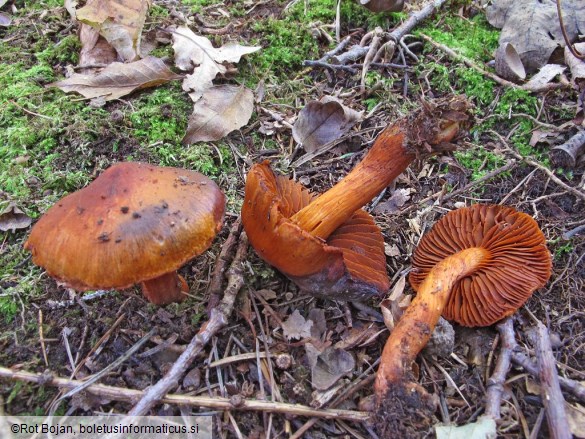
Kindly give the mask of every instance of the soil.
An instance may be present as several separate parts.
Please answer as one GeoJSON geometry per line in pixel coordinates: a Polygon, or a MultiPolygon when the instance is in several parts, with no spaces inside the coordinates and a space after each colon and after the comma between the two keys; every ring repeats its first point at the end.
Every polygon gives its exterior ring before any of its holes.
{"type": "MultiPolygon", "coordinates": [[[[307,296],[285,277],[269,267],[250,249],[245,265],[245,282],[228,325],[194,362],[173,393],[265,399],[317,407],[323,395],[312,388],[308,343],[322,348],[346,341],[356,366],[342,378],[339,394],[353,382],[375,373],[375,363],[388,336],[375,299],[361,306],[307,296]],[[306,318],[312,310],[322,310],[324,316],[318,336],[289,340],[283,333],[282,324],[296,309],[306,318]],[[215,360],[268,349],[272,360],[241,360],[217,368],[208,365],[215,360]],[[278,354],[288,354],[291,360],[279,366],[275,360],[278,354]],[[347,341],[358,334],[369,334],[354,344],[347,341]]],[[[228,212],[224,227],[209,250],[180,269],[191,289],[188,301],[160,308],[147,303],[138,287],[108,293],[93,300],[82,301],[79,294],[58,285],[44,274],[38,280],[45,294],[26,302],[14,319],[0,322],[0,366],[70,378],[76,364],[84,363],[74,375],[79,380],[101,371],[126,352],[153,327],[158,338],[148,342],[142,353],[169,339],[168,347],[145,355],[134,355],[99,381],[103,384],[142,390],[160,380],[206,319],[207,287],[216,258],[238,211],[228,212]]],[[[562,234],[585,223],[584,202],[555,183],[546,173],[524,162],[443,202],[443,195],[428,201],[427,197],[447,189],[464,187],[472,181],[471,172],[451,157],[416,161],[396,182],[395,188],[411,188],[410,199],[399,211],[373,214],[388,244],[397,250],[387,257],[387,269],[393,283],[408,270],[412,253],[421,237],[445,212],[475,202],[503,203],[534,216],[543,231],[553,255],[553,273],[549,283],[535,293],[515,318],[516,337],[527,354],[535,353],[529,336],[533,315],[548,325],[560,375],[580,381],[585,381],[585,262],[585,233],[564,240],[562,234]]],[[[303,438],[346,437],[407,437],[432,437],[435,423],[466,424],[475,420],[483,411],[486,381],[498,356],[499,346],[496,328],[467,329],[455,326],[455,345],[452,355],[441,357],[419,356],[415,366],[417,381],[442,404],[443,410],[434,410],[421,403],[421,409],[404,408],[402,414],[407,420],[398,427],[387,420],[383,413],[370,424],[320,420],[305,433],[303,438]]],[[[515,367],[509,372],[498,430],[501,437],[549,437],[546,422],[542,422],[543,403],[532,384],[538,380],[515,367]]],[[[329,152],[291,171],[314,192],[322,192],[345,175],[361,159],[379,130],[363,133],[342,145],[351,155],[329,152]]],[[[219,413],[214,417],[217,437],[283,437],[299,429],[308,418],[233,410],[233,421],[219,413]]],[[[58,388],[0,379],[0,411],[15,415],[47,412],[59,394],[58,388]]],[[[133,159],[153,162],[157,158],[131,138],[123,139],[114,153],[110,144],[116,140],[105,131],[95,143],[82,146],[92,151],[88,169],[120,161],[132,153],[133,159]]],[[[276,162],[290,153],[290,132],[280,131],[274,138],[284,146],[274,150],[261,148],[251,135],[258,127],[258,123],[228,136],[229,141],[250,147],[244,159],[234,157],[240,176],[245,175],[250,163],[270,158],[276,162]]],[[[110,400],[84,392],[62,403],[57,413],[81,415],[97,411],[126,413],[133,404],[110,400]]],[[[314,82],[318,94],[328,94],[340,89],[357,90],[360,77],[316,69],[304,71],[314,82]]],[[[247,22],[281,15],[284,4],[265,0],[246,17],[247,22]]],[[[359,410],[373,391],[369,385],[350,394],[337,408],[359,410]]],[[[54,167],[68,169],[71,163],[80,161],[79,148],[58,148],[54,167]]],[[[361,125],[361,129],[385,126],[397,113],[391,109],[378,112],[361,125]]],[[[472,141],[510,161],[512,155],[486,135],[472,141]]],[[[583,187],[584,165],[561,177],[569,187],[583,187]]],[[[249,40],[255,36],[248,26],[235,27],[231,39],[249,40]]],[[[184,409],[161,403],[152,413],[180,415],[184,409]]],[[[209,23],[218,18],[219,6],[207,8],[197,16],[209,23]]],[[[515,127],[503,122],[493,128],[505,139],[515,127]]],[[[227,179],[238,183],[230,189],[242,199],[244,178],[227,179]]],[[[574,94],[568,92],[554,97],[568,106],[574,105],[574,94]]],[[[19,279],[2,280],[2,288],[16,285],[19,279]]],[[[351,29],[357,42],[366,30],[351,29]]],[[[564,399],[573,404],[579,402],[567,391],[564,399]]],[[[32,261],[25,259],[20,272],[24,274],[32,261]]],[[[393,194],[390,188],[378,202],[386,201],[393,194]]],[[[271,119],[258,111],[258,120],[271,119]]],[[[171,2],[179,13],[188,11],[171,2]]],[[[394,395],[395,400],[406,401],[404,395],[394,395]]],[[[191,407],[192,413],[210,410],[191,407]]],[[[306,99],[317,92],[306,90],[306,99]]],[[[396,93],[402,92],[402,85],[396,84],[396,93]]],[[[407,283],[405,294],[413,294],[407,283]]],[[[417,95],[408,96],[416,103],[417,95]]],[[[23,242],[27,232],[20,232],[23,242]]]]}

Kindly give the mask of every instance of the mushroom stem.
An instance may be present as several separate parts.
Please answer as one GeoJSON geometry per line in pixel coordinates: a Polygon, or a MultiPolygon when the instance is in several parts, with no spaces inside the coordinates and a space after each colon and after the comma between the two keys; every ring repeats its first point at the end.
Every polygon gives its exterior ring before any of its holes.
{"type": "Polygon", "coordinates": [[[428,106],[423,106],[421,112],[414,117],[403,118],[381,132],[378,136],[372,148],[360,163],[344,178],[332,188],[298,212],[290,219],[300,227],[318,238],[326,239],[357,210],[369,202],[403,172],[420,154],[445,150],[444,146],[454,139],[460,128],[459,121],[448,119],[457,111],[445,112],[445,118],[440,110],[449,104],[442,103],[435,107],[438,112],[433,113],[428,106]]]}
{"type": "Polygon", "coordinates": [[[152,279],[148,280],[141,283],[142,291],[143,293],[150,302],[156,305],[164,305],[184,300],[188,291],[188,286],[184,278],[174,271],[152,279]]]}
{"type": "Polygon", "coordinates": [[[427,343],[449,297],[453,285],[460,279],[472,273],[482,266],[490,256],[490,252],[484,248],[475,247],[462,250],[442,260],[434,266],[418,289],[418,293],[399,321],[385,344],[375,382],[375,392],[379,402],[381,401],[391,385],[405,381],[405,375],[418,354],[427,343]]]}

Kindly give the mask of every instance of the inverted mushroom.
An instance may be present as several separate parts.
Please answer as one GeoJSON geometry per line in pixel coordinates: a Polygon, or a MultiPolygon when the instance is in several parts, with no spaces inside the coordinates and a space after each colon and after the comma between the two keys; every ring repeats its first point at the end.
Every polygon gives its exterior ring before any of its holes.
{"type": "Polygon", "coordinates": [[[439,220],[428,234],[424,236],[414,254],[412,270],[409,279],[417,294],[390,335],[384,348],[375,383],[375,390],[379,404],[384,399],[386,394],[396,386],[417,386],[408,382],[410,366],[427,342],[440,316],[466,326],[488,326],[512,314],[525,303],[535,290],[543,286],[550,276],[552,264],[544,236],[537,224],[529,215],[504,206],[476,204],[470,207],[452,211],[439,220]]]}
{"type": "Polygon", "coordinates": [[[301,185],[274,174],[266,162],[254,165],[248,174],[242,211],[242,222],[252,245],[260,256],[287,276],[303,289],[314,294],[329,296],[341,300],[360,300],[384,293],[388,287],[382,236],[369,215],[360,209],[403,172],[416,157],[453,149],[451,142],[467,122],[469,105],[463,97],[452,97],[432,102],[423,102],[420,109],[383,130],[366,156],[346,177],[325,193],[314,199],[301,185]]]}
{"type": "Polygon", "coordinates": [[[88,186],[63,198],[48,210],[34,226],[24,247],[32,252],[34,263],[44,268],[48,274],[70,288],[80,290],[126,288],[141,282],[143,293],[153,304],[161,305],[182,300],[188,290],[185,280],[177,274],[176,270],[209,247],[222,224],[226,198],[214,182],[201,174],[183,169],[128,162],[111,166],[88,186]]]}

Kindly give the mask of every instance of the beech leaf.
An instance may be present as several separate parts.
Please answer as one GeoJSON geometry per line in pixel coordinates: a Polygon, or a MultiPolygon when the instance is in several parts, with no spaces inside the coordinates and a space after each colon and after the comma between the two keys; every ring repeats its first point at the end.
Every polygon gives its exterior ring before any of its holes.
{"type": "Polygon", "coordinates": [[[324,145],[340,138],[347,132],[361,119],[363,112],[358,112],[345,106],[333,98],[329,97],[325,97],[320,100],[310,102],[301,110],[292,130],[295,141],[303,146],[306,152],[313,152],[324,145]]]}
{"type": "Polygon", "coordinates": [[[404,0],[360,0],[360,4],[367,8],[372,12],[376,13],[383,12],[398,12],[402,11],[404,4],[404,0]]]}
{"type": "Polygon", "coordinates": [[[318,390],[325,390],[329,388],[342,377],[352,371],[355,366],[355,361],[352,355],[344,349],[329,347],[317,356],[315,363],[311,365],[312,377],[312,387],[318,390]]]}
{"type": "Polygon", "coordinates": [[[202,141],[213,141],[218,140],[247,123],[252,115],[254,98],[251,90],[243,86],[221,85],[210,88],[204,92],[201,98],[194,105],[194,111],[190,117],[186,134],[183,140],[183,144],[190,144],[202,141]]]}
{"type": "MultiPolygon", "coordinates": [[[[79,36],[81,44],[81,49],[79,59],[79,66],[93,66],[102,65],[106,66],[116,61],[117,57],[116,51],[105,38],[100,35],[98,30],[84,23],[82,23],[80,27],[79,36]]],[[[80,73],[86,73],[91,69],[85,69],[80,73]]]]}
{"type": "Polygon", "coordinates": [[[0,230],[3,231],[13,230],[27,228],[32,222],[31,218],[27,215],[19,208],[13,203],[11,202],[3,206],[0,206],[0,230]]]}
{"type": "Polygon", "coordinates": [[[99,30],[100,34],[115,48],[121,59],[127,62],[138,59],[140,51],[140,38],[150,4],[150,0],[89,0],[86,5],[76,11],[77,19],[99,30]]]}
{"type": "MultiPolygon", "coordinates": [[[[524,0],[496,0],[486,8],[486,15],[489,22],[494,26],[502,29],[499,41],[500,45],[510,41],[514,46],[527,72],[532,73],[548,63],[553,51],[558,47],[564,47],[565,43],[560,28],[556,6],[554,1],[524,0]]],[[[562,5],[563,17],[566,31],[570,40],[574,40],[581,33],[585,33],[585,2],[581,0],[563,0],[562,5]]]]}
{"type": "Polygon", "coordinates": [[[175,64],[179,69],[193,73],[186,76],[183,82],[183,89],[189,93],[193,101],[197,101],[202,95],[204,91],[212,86],[212,80],[219,74],[224,74],[227,70],[224,62],[238,63],[243,55],[249,54],[257,51],[262,47],[243,46],[234,42],[230,42],[216,49],[207,38],[196,34],[186,27],[178,27],[172,32],[173,48],[175,55],[175,64]]]}
{"type": "Polygon", "coordinates": [[[49,87],[57,87],[66,92],[77,92],[88,98],[103,97],[105,101],[117,99],[139,89],[156,86],[175,79],[179,79],[183,77],[174,73],[167,67],[161,59],[153,57],[148,57],[142,60],[124,64],[125,63],[114,62],[108,66],[97,75],[75,74],[66,79],[47,85],[49,87]]]}

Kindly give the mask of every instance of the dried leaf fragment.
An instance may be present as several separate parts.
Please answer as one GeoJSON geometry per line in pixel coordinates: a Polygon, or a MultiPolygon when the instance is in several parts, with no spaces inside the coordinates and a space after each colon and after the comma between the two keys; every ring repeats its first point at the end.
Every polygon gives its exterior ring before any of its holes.
{"type": "Polygon", "coordinates": [[[312,367],[312,387],[318,390],[325,390],[329,388],[342,377],[352,371],[355,365],[355,361],[352,355],[346,350],[332,347],[327,347],[322,353],[317,356],[315,364],[312,367]]]}
{"type": "Polygon", "coordinates": [[[307,338],[311,336],[311,327],[313,326],[313,322],[311,320],[307,320],[300,314],[299,310],[295,310],[282,324],[283,334],[288,340],[294,339],[298,339],[307,338]]]}
{"type": "Polygon", "coordinates": [[[139,57],[140,49],[140,38],[150,4],[150,0],[90,0],[86,5],[76,11],[77,19],[99,30],[101,35],[113,46],[124,61],[133,61],[139,57]]]}
{"type": "Polygon", "coordinates": [[[182,88],[189,93],[194,103],[200,98],[204,91],[212,86],[212,81],[217,75],[226,73],[227,69],[223,63],[238,63],[242,56],[258,51],[262,47],[256,46],[243,46],[234,42],[230,42],[219,48],[215,48],[208,38],[196,34],[186,27],[179,27],[172,32],[173,48],[175,55],[175,64],[179,69],[193,73],[186,76],[182,88]]]}
{"type": "Polygon", "coordinates": [[[109,65],[97,75],[75,74],[66,79],[46,85],[50,87],[57,87],[66,92],[77,92],[88,98],[104,97],[106,101],[117,99],[139,89],[153,87],[175,79],[179,79],[183,77],[174,73],[167,67],[161,59],[153,57],[148,57],[142,60],[124,64],[124,63],[115,62],[109,65]]]}
{"type": "Polygon", "coordinates": [[[311,101],[301,110],[292,130],[293,136],[296,142],[302,145],[307,152],[313,152],[322,146],[341,137],[346,133],[361,119],[363,112],[358,112],[347,107],[331,97],[325,97],[318,101],[311,101]]]}
{"type": "Polygon", "coordinates": [[[218,140],[233,131],[240,128],[248,122],[252,114],[253,108],[253,92],[244,86],[222,85],[213,87],[205,91],[202,97],[194,105],[194,113],[190,116],[186,134],[183,140],[183,144],[190,144],[202,141],[213,141],[218,140]]]}
{"type": "Polygon", "coordinates": [[[0,230],[4,231],[12,230],[13,232],[17,229],[21,229],[26,228],[30,225],[32,221],[30,217],[23,212],[15,203],[10,202],[2,208],[0,207],[0,230]]]}

